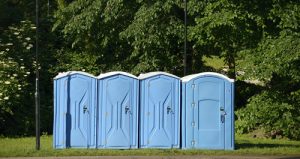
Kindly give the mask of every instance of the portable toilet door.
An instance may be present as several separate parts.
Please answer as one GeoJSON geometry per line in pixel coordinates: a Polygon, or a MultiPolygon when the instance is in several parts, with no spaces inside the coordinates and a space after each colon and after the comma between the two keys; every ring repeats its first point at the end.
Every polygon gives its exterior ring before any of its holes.
{"type": "Polygon", "coordinates": [[[138,116],[138,90],[139,86],[137,77],[128,73],[122,72],[110,72],[98,76],[99,102],[99,113],[98,126],[98,130],[97,137],[98,135],[97,148],[124,149],[138,148],[137,128],[138,116]]]}
{"type": "Polygon", "coordinates": [[[54,127],[53,132],[54,140],[53,144],[54,148],[96,148],[96,139],[95,135],[96,127],[96,119],[95,115],[96,107],[96,88],[97,81],[95,77],[87,73],[76,71],[71,71],[69,72],[61,73],[54,78],[54,127]]]}
{"type": "Polygon", "coordinates": [[[234,89],[233,80],[221,74],[209,72],[186,76],[182,78],[182,109],[183,113],[182,116],[182,148],[186,149],[190,148],[209,149],[234,149],[234,109],[233,105],[234,89]]]}
{"type": "Polygon", "coordinates": [[[139,75],[140,83],[140,104],[139,141],[140,141],[139,146],[142,148],[179,148],[180,142],[179,135],[180,137],[180,78],[174,75],[163,72],[152,72],[148,73],[139,75]]]}

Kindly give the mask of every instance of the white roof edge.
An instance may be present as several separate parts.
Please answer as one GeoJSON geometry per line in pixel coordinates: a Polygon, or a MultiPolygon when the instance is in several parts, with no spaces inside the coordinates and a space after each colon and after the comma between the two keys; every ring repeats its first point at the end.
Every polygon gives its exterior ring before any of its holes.
{"type": "Polygon", "coordinates": [[[79,74],[87,76],[94,78],[95,78],[97,77],[93,75],[85,72],[79,71],[69,71],[65,72],[60,72],[56,77],[55,75],[54,79],[58,79],[69,75],[75,74],[79,74]]]}
{"type": "Polygon", "coordinates": [[[219,73],[213,72],[204,72],[202,73],[194,74],[186,76],[181,78],[182,82],[187,82],[197,77],[206,76],[215,76],[228,80],[230,82],[234,82],[234,79],[231,79],[224,75],[219,73]]]}
{"type": "Polygon", "coordinates": [[[120,71],[112,71],[114,72],[110,72],[102,74],[101,74],[98,76],[96,77],[99,79],[105,78],[111,76],[119,74],[123,75],[137,79],[138,79],[138,77],[129,73],[120,71]]]}
{"type": "Polygon", "coordinates": [[[169,73],[160,71],[155,71],[157,72],[151,72],[143,74],[140,74],[138,77],[138,79],[145,79],[153,76],[160,75],[164,75],[172,77],[179,79],[181,78],[177,76],[169,73]]]}

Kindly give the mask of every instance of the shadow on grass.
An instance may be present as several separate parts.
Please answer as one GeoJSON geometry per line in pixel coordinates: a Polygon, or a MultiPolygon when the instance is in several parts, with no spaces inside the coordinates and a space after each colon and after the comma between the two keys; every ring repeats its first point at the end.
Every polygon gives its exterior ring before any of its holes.
{"type": "Polygon", "coordinates": [[[254,148],[270,148],[283,147],[290,148],[288,147],[293,148],[299,148],[299,146],[298,145],[286,144],[266,144],[256,143],[258,144],[250,143],[236,143],[235,148],[238,149],[247,149],[251,148],[249,149],[254,148]]]}

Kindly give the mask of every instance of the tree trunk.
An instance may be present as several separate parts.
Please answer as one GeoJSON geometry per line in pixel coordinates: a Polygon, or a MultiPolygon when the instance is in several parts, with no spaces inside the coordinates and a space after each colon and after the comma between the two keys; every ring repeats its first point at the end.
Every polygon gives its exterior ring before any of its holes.
{"type": "Polygon", "coordinates": [[[235,64],[235,58],[234,54],[228,54],[227,62],[228,64],[229,69],[228,72],[228,77],[232,79],[236,79],[236,75],[235,64]]]}

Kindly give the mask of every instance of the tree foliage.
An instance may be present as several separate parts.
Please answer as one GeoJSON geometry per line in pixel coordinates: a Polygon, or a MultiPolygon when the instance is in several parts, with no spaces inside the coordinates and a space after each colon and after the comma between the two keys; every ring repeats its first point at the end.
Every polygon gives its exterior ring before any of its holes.
{"type": "MultiPolygon", "coordinates": [[[[187,48],[188,74],[214,70],[203,63],[203,56],[217,56],[224,60],[229,69],[227,73],[229,77],[238,79],[237,86],[237,131],[243,133],[258,129],[264,129],[266,133],[277,132],[290,138],[299,139],[300,71],[300,43],[299,38],[300,2],[291,0],[256,0],[252,1],[242,0],[189,0],[187,14],[188,35],[187,48]],[[254,86],[244,82],[253,80],[259,81],[262,86],[254,86]]],[[[46,0],[41,0],[40,53],[41,94],[42,118],[42,131],[51,132],[52,124],[52,78],[59,72],[74,70],[84,71],[97,75],[102,72],[117,70],[126,71],[135,74],[152,71],[166,71],[179,76],[183,75],[184,15],[184,0],[153,0],[149,1],[143,0],[130,1],[120,0],[59,0],[48,6],[46,0]]],[[[0,5],[0,90],[0,134],[32,134],[34,118],[34,71],[37,66],[34,55],[34,27],[35,5],[33,1],[1,0],[0,5]],[[10,126],[13,122],[18,122],[17,133],[15,128],[10,126]]]]}
{"type": "MultiPolygon", "coordinates": [[[[189,36],[195,41],[194,46],[199,49],[205,51],[204,53],[221,55],[225,60],[229,67],[229,74],[228,74],[231,78],[235,78],[235,59],[239,51],[256,46],[261,36],[261,30],[259,26],[259,20],[253,13],[249,12],[243,8],[240,4],[230,0],[222,0],[220,1],[208,1],[199,3],[197,9],[192,9],[192,14],[195,18],[195,25],[191,27],[191,30],[189,36]]],[[[195,3],[197,2],[193,3],[193,7],[195,3]]]]}
{"type": "Polygon", "coordinates": [[[300,66],[300,49],[299,22],[300,13],[299,11],[300,3],[292,1],[273,1],[272,7],[269,9],[266,19],[272,22],[264,25],[265,29],[264,36],[257,47],[249,50],[242,50],[243,62],[241,62],[240,68],[246,71],[245,78],[252,79],[258,79],[264,82],[265,86],[265,90],[261,93],[252,97],[249,102],[246,108],[242,109],[237,112],[238,119],[238,131],[244,132],[248,132],[254,129],[263,128],[267,133],[276,132],[290,138],[299,139],[300,133],[299,125],[300,117],[299,107],[300,91],[300,74],[299,70],[300,66]]]}
{"type": "Polygon", "coordinates": [[[34,64],[33,53],[33,40],[34,25],[27,21],[23,21],[20,25],[14,25],[9,27],[1,37],[0,46],[0,59],[1,63],[0,72],[0,87],[1,91],[0,96],[0,132],[7,134],[15,134],[15,132],[28,132],[28,130],[33,128],[32,122],[33,114],[34,114],[31,108],[32,99],[29,97],[33,95],[32,83],[30,83],[34,74],[34,70],[32,70],[34,64]],[[16,126],[15,129],[8,129],[12,125],[23,125],[21,126],[16,126]]]}
{"type": "MultiPolygon", "coordinates": [[[[34,114],[35,72],[37,65],[35,55],[35,35],[36,29],[34,20],[35,18],[35,5],[34,1],[26,1],[4,0],[0,2],[0,88],[0,134],[9,135],[31,135],[35,132],[34,125],[35,119],[34,114]]],[[[45,5],[41,6],[42,18],[40,19],[42,24],[39,31],[40,35],[40,42],[39,57],[43,62],[39,65],[40,69],[41,105],[41,120],[43,124],[41,124],[42,131],[51,131],[52,127],[52,88],[51,83],[53,75],[49,70],[50,67],[54,65],[53,54],[56,43],[54,39],[55,33],[49,32],[50,23],[50,19],[45,18],[47,14],[45,5]]]]}
{"type": "Polygon", "coordinates": [[[134,19],[130,25],[123,31],[121,33],[121,37],[127,41],[128,41],[132,50],[130,54],[129,59],[130,63],[136,64],[132,67],[132,71],[135,73],[150,71],[164,71],[171,72],[177,74],[181,74],[183,69],[182,62],[183,52],[182,48],[183,42],[183,22],[181,13],[182,13],[181,1],[174,1],[170,0],[164,1],[158,1],[151,1],[153,2],[143,1],[139,1],[139,7],[135,14],[134,19]]]}
{"type": "Polygon", "coordinates": [[[71,69],[80,70],[85,70],[95,74],[98,74],[104,71],[117,69],[129,71],[126,61],[128,54],[130,51],[129,45],[127,41],[121,39],[119,35],[121,31],[125,29],[129,24],[131,19],[133,19],[136,3],[133,1],[121,1],[117,0],[105,1],[101,0],[91,1],[78,0],[80,1],[74,1],[70,3],[64,2],[65,5],[61,5],[55,15],[56,19],[53,29],[61,31],[65,40],[57,56],[59,57],[58,66],[59,70],[67,70],[71,69]],[[86,60],[88,59],[94,59],[92,60],[86,60]]]}

